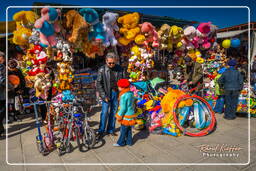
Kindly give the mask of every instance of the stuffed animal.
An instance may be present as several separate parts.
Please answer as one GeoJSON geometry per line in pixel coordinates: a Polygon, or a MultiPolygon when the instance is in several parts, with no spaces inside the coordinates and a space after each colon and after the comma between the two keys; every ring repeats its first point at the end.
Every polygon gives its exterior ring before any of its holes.
{"type": "Polygon", "coordinates": [[[56,48],[59,50],[57,56],[58,54],[58,58],[57,59],[55,58],[56,61],[63,60],[65,62],[72,62],[72,53],[70,49],[70,45],[66,42],[61,39],[59,39],[57,43],[56,48]]]}
{"type": "Polygon", "coordinates": [[[75,97],[71,92],[70,90],[64,90],[62,93],[62,101],[72,101],[76,98],[75,97]]]}
{"type": "Polygon", "coordinates": [[[169,35],[170,26],[167,24],[163,24],[158,32],[158,35],[160,43],[160,49],[162,50],[167,49],[168,45],[168,41],[169,35]]]}
{"type": "Polygon", "coordinates": [[[28,45],[29,41],[29,38],[32,34],[31,30],[27,28],[23,27],[20,27],[19,29],[13,32],[13,36],[12,40],[14,44],[22,46],[28,45]]]}
{"type": "Polygon", "coordinates": [[[32,31],[31,37],[30,35],[28,42],[29,41],[30,44],[38,45],[40,42],[40,33],[37,29],[33,28],[32,31]]]}
{"type": "MultiPolygon", "coordinates": [[[[167,93],[161,101],[161,104],[162,110],[165,114],[165,115],[162,119],[162,123],[163,127],[175,126],[175,124],[173,120],[173,107],[177,99],[186,94],[182,91],[177,89],[168,88],[168,92],[167,93]]],[[[181,101],[178,106],[178,108],[182,108],[186,106],[191,106],[193,104],[193,100],[189,99],[187,100],[181,101]]]]}
{"type": "Polygon", "coordinates": [[[137,35],[135,39],[135,43],[138,45],[144,45],[144,43],[146,40],[145,36],[141,34],[137,35]]]}
{"type": "Polygon", "coordinates": [[[183,34],[183,30],[182,28],[175,25],[174,25],[170,27],[169,34],[168,44],[167,47],[168,51],[173,51],[174,46],[179,42],[180,42],[183,34]]]}
{"type": "Polygon", "coordinates": [[[86,22],[89,23],[91,27],[90,28],[88,36],[88,40],[90,41],[94,41],[102,43],[105,41],[105,32],[103,28],[103,24],[99,21],[99,16],[96,10],[95,10],[91,8],[82,8],[84,9],[80,9],[79,12],[83,17],[86,22]]]}
{"type": "Polygon", "coordinates": [[[40,44],[42,47],[46,47],[50,46],[54,47],[55,46],[57,42],[54,34],[56,33],[54,32],[60,32],[60,27],[57,20],[60,15],[60,10],[58,9],[48,7],[44,7],[41,11],[41,18],[37,19],[35,23],[35,28],[39,29],[40,33],[40,44]]]}
{"type": "Polygon", "coordinates": [[[196,33],[197,33],[197,40],[199,43],[202,49],[209,49],[211,47],[211,43],[208,36],[209,36],[209,35],[211,31],[211,22],[207,22],[209,23],[201,23],[198,25],[196,33]]]}
{"type": "Polygon", "coordinates": [[[47,99],[47,93],[51,85],[50,78],[50,74],[46,74],[43,73],[36,75],[35,79],[34,88],[36,91],[36,97],[40,97],[44,99],[47,99]]]}
{"type": "Polygon", "coordinates": [[[159,40],[158,35],[155,28],[152,24],[148,22],[144,22],[143,24],[142,22],[141,29],[141,33],[145,35],[146,39],[146,41],[144,43],[146,47],[150,47],[149,46],[150,43],[153,48],[159,47],[159,40]]]}
{"type": "Polygon", "coordinates": [[[103,17],[103,27],[106,33],[106,39],[104,43],[105,46],[107,47],[111,45],[112,46],[116,46],[118,42],[117,41],[114,35],[114,31],[119,31],[119,28],[116,21],[119,15],[120,14],[115,13],[107,12],[103,15],[102,19],[103,17]]]}
{"type": "Polygon", "coordinates": [[[140,27],[139,29],[138,25],[140,18],[139,13],[135,12],[133,13],[124,15],[124,16],[118,18],[118,20],[117,20],[119,24],[122,24],[122,26],[119,30],[119,31],[123,36],[118,39],[119,43],[125,46],[129,44],[131,41],[135,40],[136,36],[140,33],[140,27]]]}
{"type": "Polygon", "coordinates": [[[32,60],[33,65],[36,65],[37,66],[41,64],[45,64],[47,62],[48,58],[48,57],[45,51],[43,51],[43,48],[39,45],[35,45],[32,50],[31,48],[29,51],[29,53],[34,54],[37,56],[35,57],[37,58],[33,59],[32,60]]]}
{"type": "MultiPolygon", "coordinates": [[[[78,42],[77,41],[81,35],[81,32],[86,32],[86,34],[89,30],[89,26],[88,24],[82,16],[75,10],[69,10],[65,15],[67,21],[66,22],[66,26],[70,31],[71,29],[72,33],[70,37],[68,38],[69,42],[74,43],[78,42]]],[[[80,39],[82,38],[80,37],[80,39]]]]}
{"type": "Polygon", "coordinates": [[[35,76],[41,73],[48,74],[49,73],[49,69],[46,68],[46,64],[40,64],[40,65],[35,67],[28,72],[28,75],[31,76],[35,76]]]}
{"type": "Polygon", "coordinates": [[[61,62],[57,64],[58,70],[58,80],[60,84],[59,86],[60,90],[67,90],[71,89],[71,83],[73,80],[73,76],[74,78],[72,71],[73,73],[73,70],[69,63],[65,62],[61,62]]]}

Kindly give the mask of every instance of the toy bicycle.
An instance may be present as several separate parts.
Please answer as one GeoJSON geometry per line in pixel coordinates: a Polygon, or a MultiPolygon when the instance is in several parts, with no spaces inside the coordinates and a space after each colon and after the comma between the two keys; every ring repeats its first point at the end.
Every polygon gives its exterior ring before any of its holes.
{"type": "Polygon", "coordinates": [[[45,155],[49,154],[49,151],[44,140],[45,140],[42,135],[41,130],[41,125],[39,121],[38,116],[37,105],[42,105],[46,103],[43,101],[37,101],[33,103],[27,103],[23,104],[23,107],[27,107],[32,106],[34,107],[34,110],[36,122],[36,126],[38,133],[38,135],[36,137],[36,145],[39,152],[40,153],[43,155],[45,155]]]}

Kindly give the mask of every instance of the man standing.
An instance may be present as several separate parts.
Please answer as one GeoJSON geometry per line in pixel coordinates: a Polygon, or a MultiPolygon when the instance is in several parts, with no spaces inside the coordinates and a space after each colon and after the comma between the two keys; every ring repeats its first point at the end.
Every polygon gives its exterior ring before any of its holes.
{"type": "Polygon", "coordinates": [[[188,83],[189,85],[189,89],[197,88],[195,89],[197,95],[202,96],[200,92],[200,91],[203,87],[203,69],[202,65],[197,62],[194,61],[189,57],[188,56],[184,58],[185,64],[185,70],[184,75],[185,81],[182,83],[188,83]]]}
{"type": "Polygon", "coordinates": [[[101,138],[103,136],[105,132],[114,136],[116,136],[115,131],[115,115],[117,111],[118,105],[118,91],[117,82],[118,80],[123,78],[124,77],[123,70],[121,66],[116,64],[117,60],[116,61],[116,56],[113,52],[109,52],[106,56],[106,64],[103,66],[98,70],[98,74],[96,86],[100,96],[102,99],[102,111],[100,117],[100,123],[98,133],[101,138]],[[108,125],[107,123],[108,120],[108,125]],[[107,129],[106,127],[107,124],[107,129]]]}
{"type": "Polygon", "coordinates": [[[4,53],[0,51],[0,138],[4,132],[3,120],[4,120],[6,113],[6,78],[5,61],[5,55],[4,53]]]}
{"type": "Polygon", "coordinates": [[[235,112],[236,113],[239,95],[243,87],[243,78],[241,74],[235,67],[237,63],[235,59],[230,59],[228,62],[229,67],[222,75],[219,79],[218,82],[220,86],[220,87],[224,89],[225,99],[225,107],[224,118],[228,120],[232,120],[236,118],[235,112]]]}

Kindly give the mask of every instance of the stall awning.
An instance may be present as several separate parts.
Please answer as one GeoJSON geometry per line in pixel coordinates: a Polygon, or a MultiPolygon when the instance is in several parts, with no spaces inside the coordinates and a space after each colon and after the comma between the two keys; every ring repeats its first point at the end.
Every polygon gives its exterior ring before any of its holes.
{"type": "Polygon", "coordinates": [[[231,31],[225,32],[217,33],[217,39],[222,38],[228,38],[236,36],[248,31],[248,29],[244,29],[246,30],[231,31]]]}

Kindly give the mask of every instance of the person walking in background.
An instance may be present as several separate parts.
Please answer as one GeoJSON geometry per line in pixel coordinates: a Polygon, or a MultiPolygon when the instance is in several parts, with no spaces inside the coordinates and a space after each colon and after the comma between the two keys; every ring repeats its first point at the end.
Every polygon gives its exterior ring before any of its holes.
{"type": "Polygon", "coordinates": [[[118,111],[116,115],[116,118],[121,125],[120,131],[120,135],[118,140],[117,143],[116,143],[112,145],[116,147],[128,145],[130,146],[134,143],[132,143],[132,126],[135,125],[135,111],[134,100],[135,100],[133,92],[130,91],[130,81],[129,83],[128,79],[122,79],[117,82],[119,93],[119,106],[118,111]]]}
{"type": "Polygon", "coordinates": [[[237,63],[235,59],[230,59],[227,64],[229,65],[229,67],[222,75],[218,80],[218,82],[220,86],[220,88],[224,89],[225,101],[225,107],[224,118],[228,120],[232,120],[236,118],[236,113],[239,95],[243,87],[243,78],[241,74],[235,67],[237,63]]]}
{"type": "Polygon", "coordinates": [[[215,91],[215,95],[218,96],[217,101],[216,99],[216,104],[214,108],[214,112],[217,113],[222,114],[224,110],[224,98],[225,98],[224,94],[224,90],[220,88],[218,81],[218,80],[225,71],[227,69],[224,67],[220,69],[219,68],[218,74],[214,79],[215,91]]]}
{"type": "Polygon", "coordinates": [[[198,96],[202,96],[202,93],[200,91],[203,87],[203,68],[201,64],[192,60],[190,57],[186,56],[184,59],[185,63],[185,70],[184,75],[185,81],[181,84],[188,83],[190,89],[196,88],[196,93],[198,96]]]}
{"type": "Polygon", "coordinates": [[[8,63],[8,81],[10,84],[8,92],[8,99],[10,116],[12,116],[14,121],[19,121],[18,115],[20,114],[19,108],[21,104],[20,100],[20,96],[22,96],[24,92],[25,86],[25,79],[20,69],[17,68],[18,64],[16,60],[12,59],[10,59],[8,63]]]}
{"type": "Polygon", "coordinates": [[[0,51],[0,137],[2,136],[4,132],[4,128],[3,121],[5,117],[6,113],[6,77],[5,60],[5,55],[4,53],[0,51]]]}
{"type": "Polygon", "coordinates": [[[100,67],[98,71],[98,75],[96,84],[97,90],[102,100],[102,111],[100,117],[100,123],[99,127],[98,134],[100,138],[106,133],[111,135],[116,136],[115,131],[115,114],[117,110],[118,104],[118,92],[117,81],[122,78],[124,77],[124,75],[123,70],[121,66],[116,64],[117,60],[116,61],[116,56],[113,52],[109,52],[106,56],[106,63],[104,66],[100,67]],[[108,125],[107,123],[108,120],[108,125]]]}

